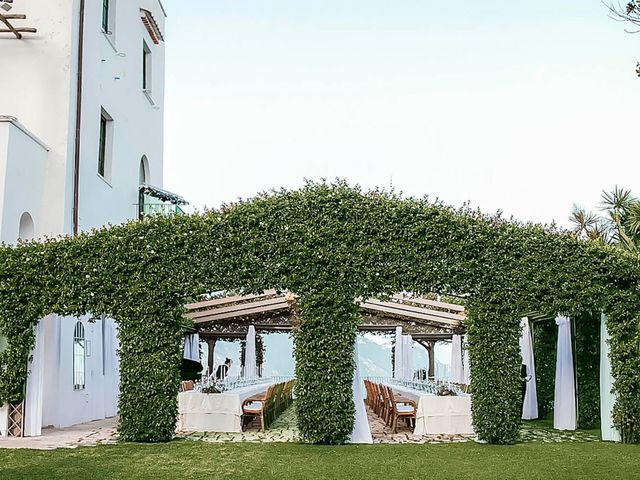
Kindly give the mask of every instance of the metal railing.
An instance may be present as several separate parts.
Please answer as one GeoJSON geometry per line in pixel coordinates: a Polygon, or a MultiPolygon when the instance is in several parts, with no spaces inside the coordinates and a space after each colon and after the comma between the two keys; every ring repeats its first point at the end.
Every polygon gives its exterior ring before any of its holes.
{"type": "Polygon", "coordinates": [[[180,206],[175,204],[167,203],[150,203],[144,202],[141,209],[139,204],[135,206],[139,214],[142,218],[146,218],[151,216],[158,215],[168,216],[185,214],[180,206]]]}

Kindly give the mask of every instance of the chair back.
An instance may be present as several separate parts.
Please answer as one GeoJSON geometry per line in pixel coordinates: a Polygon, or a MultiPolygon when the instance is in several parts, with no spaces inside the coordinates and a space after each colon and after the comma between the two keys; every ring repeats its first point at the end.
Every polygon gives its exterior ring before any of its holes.
{"type": "Polygon", "coordinates": [[[397,413],[396,403],[392,389],[388,386],[384,385],[382,387],[384,395],[385,395],[385,399],[390,407],[394,414],[397,413]]]}
{"type": "Polygon", "coordinates": [[[195,385],[194,381],[190,380],[188,381],[182,381],[180,384],[179,391],[182,392],[190,391],[194,389],[195,385]]]}

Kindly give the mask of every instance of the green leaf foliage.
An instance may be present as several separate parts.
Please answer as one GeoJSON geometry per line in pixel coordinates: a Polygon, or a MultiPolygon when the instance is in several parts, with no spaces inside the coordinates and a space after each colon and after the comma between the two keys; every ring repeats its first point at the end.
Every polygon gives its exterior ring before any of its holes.
{"type": "Polygon", "coordinates": [[[185,328],[184,304],[221,289],[254,294],[267,289],[290,290],[299,296],[299,325],[295,333],[297,412],[301,433],[308,442],[334,444],[345,442],[353,426],[354,408],[351,396],[353,349],[359,318],[355,300],[407,291],[417,293],[466,294],[469,314],[468,329],[472,367],[473,413],[475,429],[481,438],[493,443],[510,443],[518,437],[520,399],[518,342],[520,331],[518,318],[531,311],[565,314],[579,320],[584,312],[606,312],[613,339],[611,343],[617,400],[614,419],[626,442],[640,442],[640,359],[638,326],[640,270],[637,259],[611,247],[579,240],[574,235],[537,225],[523,224],[465,209],[457,209],[379,191],[365,192],[341,182],[308,184],[300,190],[272,192],[199,215],[156,218],[105,228],[71,238],[51,239],[20,246],[0,248],[0,334],[8,338],[8,346],[0,355],[0,401],[18,402],[23,398],[27,358],[34,344],[33,327],[45,315],[109,315],[119,323],[121,369],[120,434],[124,440],[152,442],[171,440],[175,426],[180,357],[180,340],[185,328]]]}

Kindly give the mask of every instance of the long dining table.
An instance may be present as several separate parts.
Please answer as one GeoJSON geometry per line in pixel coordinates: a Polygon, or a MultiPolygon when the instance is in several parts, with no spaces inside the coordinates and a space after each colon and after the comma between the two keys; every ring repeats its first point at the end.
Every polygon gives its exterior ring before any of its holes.
{"type": "Polygon", "coordinates": [[[206,394],[195,391],[179,392],[178,397],[178,415],[176,431],[219,432],[242,432],[242,403],[248,398],[264,392],[270,387],[267,382],[231,390],[223,393],[206,394]]]}
{"type": "Polygon", "coordinates": [[[453,434],[462,435],[469,435],[474,434],[471,412],[471,395],[463,394],[456,396],[438,396],[431,393],[421,391],[390,383],[388,386],[396,393],[406,398],[416,402],[416,418],[414,434],[419,435],[453,434]]]}

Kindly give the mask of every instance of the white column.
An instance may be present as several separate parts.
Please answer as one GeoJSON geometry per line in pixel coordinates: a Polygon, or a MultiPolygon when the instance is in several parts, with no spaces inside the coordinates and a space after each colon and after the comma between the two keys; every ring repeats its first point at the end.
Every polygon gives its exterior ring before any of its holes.
{"type": "Polygon", "coordinates": [[[256,338],[255,327],[252,325],[250,325],[248,331],[246,338],[245,354],[244,375],[245,378],[256,378],[256,338]]]}
{"type": "Polygon", "coordinates": [[[45,352],[44,331],[44,321],[40,320],[34,328],[36,340],[34,349],[31,354],[31,360],[28,365],[28,374],[26,387],[25,404],[24,429],[24,436],[40,436],[42,427],[43,392],[44,386],[44,377],[43,373],[44,367],[43,361],[45,352]]]}
{"type": "Polygon", "coordinates": [[[611,368],[609,339],[610,337],[606,323],[606,317],[602,313],[601,318],[600,343],[600,398],[601,420],[601,428],[602,440],[609,441],[620,441],[620,433],[613,425],[612,417],[616,396],[612,393],[613,383],[613,378],[611,368]]]}
{"type": "Polygon", "coordinates": [[[404,335],[403,356],[404,380],[409,381],[413,380],[413,341],[411,335],[404,335]]]}
{"type": "Polygon", "coordinates": [[[398,379],[402,379],[404,373],[403,370],[403,340],[402,329],[399,325],[396,329],[394,347],[394,373],[393,378],[398,379]]]}
{"type": "Polygon", "coordinates": [[[470,365],[468,345],[467,339],[467,335],[464,335],[463,340],[463,347],[464,345],[463,354],[463,384],[469,385],[471,380],[470,365]]]}
{"type": "Polygon", "coordinates": [[[570,319],[559,315],[556,319],[558,330],[554,406],[554,428],[561,430],[575,430],[577,425],[574,374],[570,319]]]}
{"type": "Polygon", "coordinates": [[[535,367],[533,344],[530,326],[528,317],[521,318],[521,325],[522,331],[520,341],[520,347],[522,362],[526,367],[528,380],[526,386],[526,391],[523,406],[522,419],[529,420],[538,418],[537,389],[535,367]]]}
{"type": "Polygon", "coordinates": [[[461,335],[453,335],[452,339],[451,362],[451,368],[450,381],[454,383],[463,383],[463,375],[462,352],[462,339],[461,335]]]}

